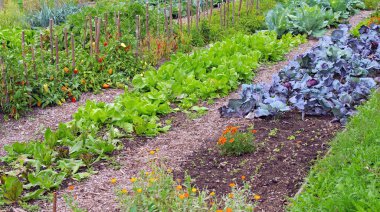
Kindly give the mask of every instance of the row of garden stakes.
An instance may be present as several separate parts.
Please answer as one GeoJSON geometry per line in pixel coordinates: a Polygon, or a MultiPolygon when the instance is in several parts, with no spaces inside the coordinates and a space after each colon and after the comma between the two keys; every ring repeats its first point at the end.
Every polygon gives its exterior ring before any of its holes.
{"type": "MultiPolygon", "coordinates": [[[[92,57],[95,52],[95,56],[98,60],[99,54],[99,47],[101,24],[103,22],[107,43],[109,39],[107,27],[108,27],[108,17],[106,13],[103,20],[97,17],[94,18],[95,28],[95,41],[94,41],[92,21],[94,19],[90,16],[86,17],[84,29],[84,35],[82,44],[84,49],[86,43],[87,35],[89,30],[90,48],[89,52],[92,57]],[[95,49],[93,49],[92,42],[95,42],[95,49]]],[[[50,46],[50,58],[51,64],[55,64],[57,71],[59,71],[59,59],[58,36],[54,34],[54,22],[51,18],[49,22],[50,46]]],[[[165,0],[164,13],[164,33],[169,37],[173,36],[173,13],[172,0],[169,0],[169,16],[166,15],[167,8],[165,0]]],[[[226,0],[222,4],[218,3],[217,8],[220,14],[220,27],[228,27],[229,16],[231,0],[226,0]]],[[[6,71],[5,61],[0,57],[0,66],[2,73],[2,86],[6,96],[5,102],[9,103],[9,95],[7,90],[6,71]]],[[[29,86],[28,73],[28,68],[26,63],[25,46],[25,33],[23,30],[22,35],[22,52],[25,84],[29,86]]],[[[210,23],[213,13],[213,0],[206,0],[203,17],[210,23]]],[[[138,41],[135,52],[138,57],[141,38],[142,40],[140,17],[138,14],[135,21],[136,23],[136,38],[138,41]]],[[[194,17],[190,10],[192,0],[187,0],[186,16],[187,20],[187,33],[190,34],[190,30],[194,17]]],[[[146,11],[145,24],[148,50],[150,50],[149,11],[149,3],[146,1],[146,11]]],[[[183,31],[182,3],[181,0],[178,1],[178,16],[177,23],[181,34],[183,31]]],[[[196,0],[196,4],[195,25],[197,30],[199,30],[199,23],[202,17],[200,10],[200,1],[196,0]]],[[[120,41],[121,35],[121,28],[120,11],[114,14],[117,28],[116,38],[120,41]]],[[[74,69],[76,65],[75,58],[75,49],[74,34],[71,32],[71,52],[72,68],[74,69]]],[[[36,68],[35,55],[36,47],[32,45],[31,49],[33,69],[36,74],[34,78],[38,79],[36,68]]],[[[66,28],[64,28],[64,46],[67,57],[69,55],[68,40],[68,32],[66,28]]],[[[255,0],[246,0],[247,15],[252,10],[255,0]]],[[[45,56],[43,53],[43,35],[41,32],[40,37],[41,60],[44,61],[45,56]]],[[[235,25],[235,0],[232,0],[232,17],[231,24],[235,25]]],[[[243,0],[239,0],[238,14],[238,18],[240,18],[242,5],[243,0]]],[[[159,33],[160,24],[158,18],[157,27],[157,33],[159,33]]],[[[256,8],[259,9],[259,0],[256,0],[256,8]]],[[[3,48],[5,48],[5,44],[3,42],[3,48]]],[[[160,5],[158,5],[158,10],[160,9],[160,5]]]]}

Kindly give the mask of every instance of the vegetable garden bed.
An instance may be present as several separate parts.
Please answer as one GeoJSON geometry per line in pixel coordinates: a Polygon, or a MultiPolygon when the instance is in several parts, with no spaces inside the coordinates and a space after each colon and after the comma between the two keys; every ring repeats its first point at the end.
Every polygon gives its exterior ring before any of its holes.
{"type": "MultiPolygon", "coordinates": [[[[239,126],[243,128],[254,126],[255,131],[255,144],[257,148],[255,152],[236,157],[232,156],[221,156],[218,149],[217,141],[218,137],[208,138],[204,143],[201,149],[197,150],[180,165],[181,169],[191,176],[196,187],[209,189],[219,195],[223,195],[228,194],[231,190],[229,183],[235,183],[241,186],[245,181],[252,185],[252,192],[261,196],[257,210],[272,211],[282,211],[284,207],[288,202],[286,197],[291,197],[297,192],[314,161],[325,154],[330,140],[341,127],[340,124],[333,124],[329,122],[330,117],[309,117],[303,122],[300,115],[295,113],[287,113],[277,119],[266,119],[256,120],[242,124],[237,119],[235,126],[239,126]],[[246,180],[241,180],[243,175],[246,180]]],[[[178,172],[174,175],[177,178],[183,179],[184,172],[178,172]]],[[[221,136],[223,129],[220,129],[221,136]]]]}

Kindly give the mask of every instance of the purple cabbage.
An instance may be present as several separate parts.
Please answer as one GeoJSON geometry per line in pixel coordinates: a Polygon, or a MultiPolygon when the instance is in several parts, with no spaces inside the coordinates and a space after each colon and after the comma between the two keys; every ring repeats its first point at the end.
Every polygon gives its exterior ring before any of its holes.
{"type": "Polygon", "coordinates": [[[356,38],[349,36],[347,25],[341,25],[339,29],[334,31],[330,37],[326,36],[320,39],[319,44],[310,51],[302,55],[300,55],[286,67],[273,77],[271,85],[258,84],[244,85],[240,100],[230,100],[229,104],[219,109],[222,117],[242,117],[246,116],[253,117],[274,116],[290,110],[297,110],[307,115],[324,115],[333,114],[336,120],[344,124],[349,116],[354,115],[356,106],[363,103],[368,97],[373,89],[379,86],[380,80],[380,50],[379,46],[380,38],[380,27],[376,25],[369,27],[364,26],[360,28],[360,37],[356,38]]]}

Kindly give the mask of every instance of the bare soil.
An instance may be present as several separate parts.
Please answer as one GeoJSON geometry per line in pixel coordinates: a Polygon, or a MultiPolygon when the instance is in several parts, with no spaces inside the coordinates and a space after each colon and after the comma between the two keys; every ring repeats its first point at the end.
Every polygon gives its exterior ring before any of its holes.
{"type": "MultiPolygon", "coordinates": [[[[257,211],[282,211],[287,202],[287,197],[292,197],[297,192],[308,172],[310,167],[315,159],[324,154],[328,148],[328,143],[335,133],[341,127],[340,124],[333,124],[329,122],[333,117],[310,117],[303,121],[298,113],[287,113],[278,120],[268,119],[264,119],[251,121],[257,131],[254,142],[257,148],[255,152],[236,157],[237,156],[222,156],[219,152],[217,142],[217,138],[209,138],[204,141],[201,148],[193,153],[187,160],[180,165],[181,171],[174,174],[175,178],[184,179],[184,171],[192,177],[194,185],[199,188],[206,188],[214,191],[218,195],[224,195],[230,193],[231,189],[228,185],[233,182],[240,186],[243,185],[243,181],[240,177],[245,176],[247,181],[252,187],[253,192],[261,196],[260,203],[258,204],[257,211]],[[278,131],[273,133],[276,128],[278,131]]],[[[243,129],[250,126],[241,126],[238,121],[234,126],[239,126],[243,129]]]]}

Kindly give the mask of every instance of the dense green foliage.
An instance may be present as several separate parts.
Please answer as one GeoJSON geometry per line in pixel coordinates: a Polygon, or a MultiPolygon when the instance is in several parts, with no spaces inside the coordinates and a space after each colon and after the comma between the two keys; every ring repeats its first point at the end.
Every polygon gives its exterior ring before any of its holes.
{"type": "Polygon", "coordinates": [[[8,190],[4,186],[0,192],[0,204],[38,198],[44,193],[59,186],[64,179],[71,178],[79,180],[88,176],[90,171],[85,171],[95,162],[106,157],[110,153],[119,147],[120,139],[132,133],[139,135],[153,136],[166,131],[171,127],[161,125],[159,116],[177,111],[170,106],[174,103],[183,109],[189,108],[201,100],[211,99],[227,95],[229,91],[237,88],[240,82],[245,82],[252,79],[253,75],[252,69],[256,68],[260,62],[281,60],[283,55],[293,47],[305,41],[305,37],[288,35],[279,40],[274,32],[264,32],[251,35],[238,35],[225,41],[212,44],[209,49],[198,50],[191,54],[176,54],[172,59],[161,66],[158,70],[152,69],[140,75],[136,75],[133,80],[133,90],[118,97],[112,104],[98,103],[89,101],[73,115],[74,119],[66,124],[60,124],[57,131],[46,130],[44,140],[25,143],[16,143],[6,146],[7,156],[0,158],[7,165],[0,173],[6,176],[16,176],[23,185],[24,193],[9,192],[16,197],[8,198],[8,190]]]}
{"type": "Polygon", "coordinates": [[[306,186],[303,192],[293,200],[288,211],[380,211],[380,179],[379,181],[380,161],[379,157],[380,153],[379,139],[380,137],[380,92],[375,92],[370,100],[364,105],[360,107],[358,115],[354,116],[347,126],[346,130],[337,135],[337,136],[331,144],[331,152],[323,159],[316,164],[309,175],[306,186]]]}
{"type": "MultiPolygon", "coordinates": [[[[275,0],[260,3],[260,10],[247,9],[243,3],[241,17],[237,18],[238,6],[235,7],[234,25],[232,22],[232,9],[230,5],[225,27],[220,25],[220,12],[215,10],[212,17],[202,17],[198,30],[193,17],[190,33],[186,33],[188,27],[184,24],[181,31],[177,21],[173,21],[173,36],[167,36],[169,28],[165,27],[164,15],[162,7],[150,7],[148,25],[150,36],[148,37],[146,31],[146,10],[145,5],[135,2],[118,1],[114,2],[104,1],[97,2],[96,6],[82,8],[81,12],[68,16],[66,22],[54,27],[53,33],[57,36],[59,61],[58,68],[55,64],[56,58],[55,47],[51,53],[51,37],[48,29],[40,28],[33,30],[25,30],[25,60],[22,56],[21,41],[22,28],[0,30],[0,43],[2,43],[0,55],[4,62],[5,72],[0,71],[1,79],[5,79],[0,88],[0,111],[17,119],[23,112],[34,106],[44,107],[51,105],[60,105],[66,101],[76,101],[82,92],[91,91],[98,91],[103,88],[114,87],[123,88],[131,77],[148,69],[149,66],[155,66],[164,59],[168,59],[173,52],[189,52],[195,47],[200,47],[222,39],[238,32],[249,34],[264,28],[264,13],[274,5],[275,0]],[[90,50],[95,48],[95,44],[91,43],[89,29],[87,22],[89,16],[100,17],[108,22],[101,22],[99,55],[90,54],[90,50]],[[140,16],[141,29],[140,40],[136,39],[136,15],[140,16]],[[117,39],[117,23],[114,17],[116,12],[120,12],[120,21],[121,37],[117,39]],[[72,64],[71,33],[73,33],[75,44],[75,68],[72,64]],[[68,29],[68,49],[64,43],[64,29],[68,29]],[[35,46],[35,60],[32,59],[32,50],[35,46]]],[[[50,15],[42,15],[50,12],[50,8],[45,7],[36,18],[31,20],[45,26],[50,15]]],[[[92,43],[95,39],[95,22],[92,18],[92,43]]],[[[66,17],[58,15],[56,22],[63,21],[66,17]]],[[[59,13],[71,12],[58,8],[59,13]]],[[[53,47],[56,40],[53,36],[53,47]]]]}

